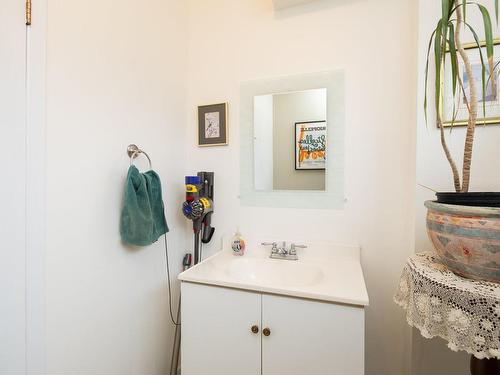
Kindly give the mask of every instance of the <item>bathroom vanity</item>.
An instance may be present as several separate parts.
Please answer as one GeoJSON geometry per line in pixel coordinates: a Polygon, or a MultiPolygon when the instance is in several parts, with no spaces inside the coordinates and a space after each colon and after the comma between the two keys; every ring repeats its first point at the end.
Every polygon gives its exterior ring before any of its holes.
{"type": "Polygon", "coordinates": [[[364,375],[364,308],[369,303],[360,262],[359,248],[326,244],[308,244],[308,248],[297,250],[298,260],[269,259],[270,249],[250,242],[245,257],[234,256],[226,243],[220,252],[179,275],[182,296],[181,313],[182,324],[181,357],[182,375],[268,375],[339,374],[364,375]]]}

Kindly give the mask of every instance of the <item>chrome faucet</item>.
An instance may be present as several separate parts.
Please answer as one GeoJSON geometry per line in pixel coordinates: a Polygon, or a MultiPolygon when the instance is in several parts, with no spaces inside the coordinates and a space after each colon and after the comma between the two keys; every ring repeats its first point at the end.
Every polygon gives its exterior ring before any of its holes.
{"type": "Polygon", "coordinates": [[[263,242],[262,245],[267,246],[272,246],[271,251],[270,258],[277,259],[294,260],[298,260],[296,248],[308,248],[304,245],[300,245],[293,243],[290,245],[290,249],[287,249],[286,242],[282,241],[279,245],[275,240],[274,242],[263,242]]]}

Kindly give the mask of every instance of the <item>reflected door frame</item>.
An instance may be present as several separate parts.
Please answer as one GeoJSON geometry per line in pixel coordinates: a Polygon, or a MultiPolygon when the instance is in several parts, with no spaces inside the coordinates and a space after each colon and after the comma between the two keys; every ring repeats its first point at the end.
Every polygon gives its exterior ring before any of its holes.
{"type": "MultiPolygon", "coordinates": [[[[3,155],[10,163],[6,167],[14,167],[9,171],[17,173],[23,184],[23,192],[16,197],[24,210],[21,222],[13,224],[24,236],[24,240],[15,259],[19,266],[17,271],[7,277],[13,281],[23,279],[24,289],[15,292],[24,305],[20,308],[24,310],[22,328],[16,338],[16,343],[25,349],[23,355],[16,359],[20,375],[46,375],[45,288],[46,219],[46,196],[45,192],[46,178],[46,89],[47,0],[33,1],[31,5],[31,25],[25,25],[25,1],[9,0],[11,12],[5,15],[7,20],[12,26],[6,38],[15,37],[23,56],[17,63],[23,65],[23,71],[15,78],[15,82],[23,81],[18,87],[24,86],[20,102],[24,99],[22,113],[15,111],[14,117],[22,116],[18,123],[11,122],[9,113],[5,126],[19,126],[16,136],[12,128],[4,128],[7,139],[23,147],[16,159],[13,155],[3,155]]],[[[1,69],[9,69],[4,64],[1,69]]],[[[12,248],[5,251],[15,251],[12,248]]]]}
{"type": "Polygon", "coordinates": [[[27,252],[27,262],[26,266],[27,274],[27,342],[26,375],[46,375],[46,349],[47,337],[45,327],[46,323],[45,312],[46,291],[45,287],[46,221],[47,216],[46,203],[46,80],[47,24],[47,0],[37,0],[32,2],[32,23],[27,28],[27,141],[28,148],[27,159],[27,252]]]}

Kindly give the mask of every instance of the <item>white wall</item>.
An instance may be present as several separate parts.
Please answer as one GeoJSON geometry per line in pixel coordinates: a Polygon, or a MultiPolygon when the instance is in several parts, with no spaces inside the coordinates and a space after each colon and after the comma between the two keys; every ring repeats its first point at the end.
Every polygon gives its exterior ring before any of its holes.
{"type": "Polygon", "coordinates": [[[215,205],[214,224],[217,229],[214,241],[204,249],[206,256],[220,247],[220,236],[225,233],[232,233],[239,222],[242,234],[281,239],[318,239],[333,240],[339,243],[358,243],[363,247],[362,258],[371,304],[367,311],[366,342],[366,374],[371,375],[402,375],[410,373],[410,332],[401,309],[392,300],[405,259],[414,249],[414,220],[416,85],[417,2],[410,0],[335,0],[319,1],[275,13],[270,0],[189,0],[190,26],[189,44],[188,141],[189,167],[191,171],[211,170],[215,172],[215,205]],[[348,200],[343,211],[258,208],[241,207],[239,200],[239,82],[272,77],[336,69],[346,69],[346,193],[348,200]],[[229,100],[229,147],[200,148],[196,147],[196,105],[229,100]]]}
{"type": "Polygon", "coordinates": [[[26,248],[27,244],[26,233],[26,172],[27,168],[26,151],[26,49],[25,45],[26,33],[23,16],[23,4],[14,0],[3,1],[0,16],[0,137],[2,141],[2,169],[0,203],[0,235],[2,239],[0,249],[0,374],[24,374],[26,370],[27,331],[26,326],[26,248]]]}
{"type": "Polygon", "coordinates": [[[306,2],[317,1],[315,0],[273,0],[273,2],[275,9],[283,9],[301,4],[308,3],[306,2]]]}
{"type": "MultiPolygon", "coordinates": [[[[442,150],[439,138],[439,133],[434,121],[435,113],[431,104],[428,114],[428,123],[426,127],[423,108],[424,92],[424,71],[428,40],[441,14],[440,2],[432,0],[420,0],[419,5],[418,82],[417,167],[417,182],[439,191],[453,191],[453,183],[451,171],[442,150]]],[[[439,339],[427,340],[421,337],[419,333],[415,330],[413,337],[412,366],[414,375],[436,375],[446,373],[461,375],[469,374],[468,366],[469,356],[464,353],[455,353],[449,350],[443,340],[439,339]]],[[[473,158],[470,191],[500,191],[500,180],[497,175],[500,168],[500,160],[497,156],[500,137],[500,125],[486,126],[477,126],[473,158]]],[[[423,201],[435,198],[434,193],[418,186],[416,197],[416,214],[415,221],[416,251],[431,250],[432,246],[427,237],[425,226],[425,218],[426,212],[423,201]]],[[[450,149],[455,158],[457,166],[461,167],[465,132],[465,128],[455,127],[448,136],[450,149]]],[[[482,39],[483,29],[480,22],[481,16],[477,9],[472,8],[467,12],[468,22],[475,26],[482,39]]],[[[493,0],[487,0],[479,2],[488,6],[494,23],[494,15],[493,0]]],[[[465,31],[462,39],[465,43],[473,41],[472,36],[465,31]]],[[[433,61],[430,63],[430,76],[433,77],[433,61]]],[[[429,103],[433,103],[432,89],[430,89],[429,103]]],[[[499,28],[496,28],[495,35],[500,36],[499,28]]]]}
{"type": "MultiPolygon", "coordinates": [[[[47,98],[47,286],[47,374],[54,375],[113,375],[132,374],[163,375],[168,373],[173,328],[168,318],[164,247],[162,241],[145,248],[132,248],[122,245],[119,234],[119,219],[125,178],[129,164],[125,149],[129,143],[136,143],[147,151],[152,158],[154,167],[162,177],[164,197],[170,229],[169,240],[173,273],[177,275],[185,243],[185,223],[180,213],[179,204],[183,198],[183,184],[185,147],[186,27],[186,8],[184,2],[172,0],[117,1],[107,0],[91,0],[80,2],[60,0],[48,0],[47,98]]],[[[146,165],[143,159],[137,165],[143,169],[146,165]]]]}

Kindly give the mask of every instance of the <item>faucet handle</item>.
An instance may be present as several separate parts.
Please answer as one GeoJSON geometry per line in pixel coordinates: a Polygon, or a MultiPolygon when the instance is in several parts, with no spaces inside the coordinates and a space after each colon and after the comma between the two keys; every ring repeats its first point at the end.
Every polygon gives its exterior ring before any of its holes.
{"type": "Polygon", "coordinates": [[[305,245],[292,243],[290,247],[290,253],[294,255],[296,254],[296,250],[297,248],[301,248],[303,249],[308,247],[305,245]]]}
{"type": "Polygon", "coordinates": [[[277,246],[277,242],[273,241],[275,242],[262,242],[261,245],[266,246],[277,246]]]}
{"type": "Polygon", "coordinates": [[[283,251],[284,250],[283,247],[279,247],[277,241],[272,241],[274,242],[265,242],[261,243],[261,245],[266,246],[272,246],[271,251],[271,253],[279,253],[283,251]]]}
{"type": "Polygon", "coordinates": [[[261,245],[266,246],[272,246],[272,250],[276,250],[277,248],[277,242],[275,241],[271,242],[262,242],[261,245]]]}

